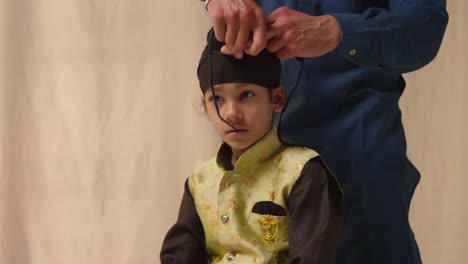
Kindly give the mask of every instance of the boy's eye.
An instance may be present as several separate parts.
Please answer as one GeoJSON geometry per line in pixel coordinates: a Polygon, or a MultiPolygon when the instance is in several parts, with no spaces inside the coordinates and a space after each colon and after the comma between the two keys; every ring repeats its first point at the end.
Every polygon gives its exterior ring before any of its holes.
{"type": "Polygon", "coordinates": [[[254,93],[249,91],[245,92],[244,92],[240,95],[240,99],[244,99],[249,97],[254,96],[254,93]]]}
{"type": "Polygon", "coordinates": [[[216,95],[214,98],[215,101],[218,102],[222,102],[223,101],[222,97],[216,95]]]}

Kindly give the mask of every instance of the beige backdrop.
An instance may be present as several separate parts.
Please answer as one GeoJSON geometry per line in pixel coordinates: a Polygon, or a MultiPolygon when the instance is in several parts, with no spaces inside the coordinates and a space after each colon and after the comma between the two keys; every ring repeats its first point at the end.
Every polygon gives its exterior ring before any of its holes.
{"type": "MultiPolygon", "coordinates": [[[[194,165],[214,155],[218,144],[213,138],[214,134],[200,112],[198,101],[199,94],[195,71],[209,22],[202,4],[197,0],[175,1],[149,0],[0,0],[0,264],[140,264],[159,263],[158,255],[163,237],[176,217],[185,179],[194,165]]],[[[463,190],[467,189],[468,149],[468,55],[465,49],[468,42],[467,18],[468,4],[465,0],[451,0],[448,4],[451,19],[440,54],[432,64],[420,71],[407,75],[408,85],[402,104],[411,158],[424,175],[414,198],[411,219],[426,264],[465,263],[468,256],[468,207],[463,190]]]]}

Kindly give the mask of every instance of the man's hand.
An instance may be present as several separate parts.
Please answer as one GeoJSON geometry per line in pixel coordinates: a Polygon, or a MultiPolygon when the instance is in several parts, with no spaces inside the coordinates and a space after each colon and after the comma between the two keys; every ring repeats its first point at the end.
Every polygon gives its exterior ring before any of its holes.
{"type": "Polygon", "coordinates": [[[342,36],[341,29],[336,19],[332,15],[313,16],[284,7],[280,7],[271,13],[267,18],[267,37],[268,41],[267,48],[270,52],[276,52],[279,58],[284,59],[295,57],[319,57],[335,49],[340,43],[342,36]]]}
{"type": "Polygon", "coordinates": [[[218,40],[227,43],[221,50],[224,54],[235,55],[236,58],[241,58],[244,51],[251,55],[256,55],[262,51],[266,45],[266,18],[262,9],[256,4],[254,0],[211,0],[207,7],[208,13],[213,23],[215,35],[218,40]]]}

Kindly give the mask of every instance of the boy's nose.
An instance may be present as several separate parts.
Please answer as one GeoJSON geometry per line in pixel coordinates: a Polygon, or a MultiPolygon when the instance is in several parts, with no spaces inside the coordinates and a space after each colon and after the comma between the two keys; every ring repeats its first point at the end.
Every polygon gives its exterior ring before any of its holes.
{"type": "Polygon", "coordinates": [[[242,117],[241,116],[241,115],[239,107],[234,103],[228,103],[226,106],[226,121],[231,122],[235,122],[242,117]]]}

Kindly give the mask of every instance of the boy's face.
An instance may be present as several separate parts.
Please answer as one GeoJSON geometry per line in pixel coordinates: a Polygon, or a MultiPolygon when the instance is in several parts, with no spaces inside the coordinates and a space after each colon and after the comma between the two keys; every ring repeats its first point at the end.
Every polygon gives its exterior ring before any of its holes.
{"type": "Polygon", "coordinates": [[[272,129],[272,124],[273,112],[280,112],[283,107],[285,99],[283,89],[280,85],[274,89],[270,93],[267,88],[253,84],[235,83],[228,83],[226,84],[215,85],[215,91],[216,97],[214,99],[210,88],[202,98],[205,104],[207,117],[212,124],[218,134],[233,150],[241,153],[259,140],[272,129]],[[238,130],[235,130],[225,123],[218,117],[213,100],[217,100],[220,114],[226,121],[235,126],[238,130]]]}

